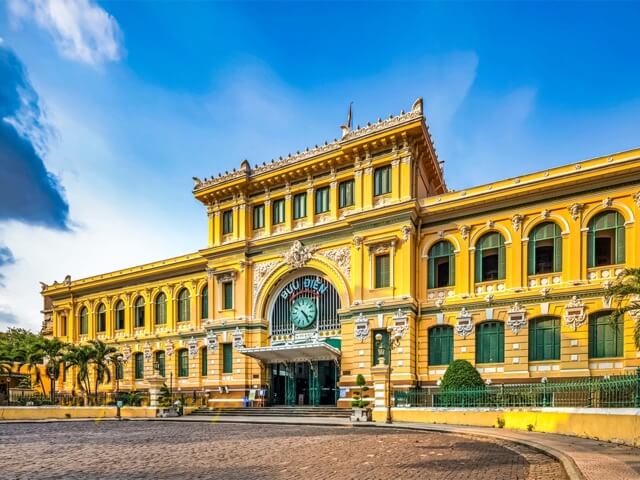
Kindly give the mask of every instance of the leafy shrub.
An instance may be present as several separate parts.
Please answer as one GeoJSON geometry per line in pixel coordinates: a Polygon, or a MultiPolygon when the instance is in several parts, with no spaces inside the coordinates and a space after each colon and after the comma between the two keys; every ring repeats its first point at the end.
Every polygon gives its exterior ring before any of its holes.
{"type": "Polygon", "coordinates": [[[369,401],[363,399],[363,394],[370,389],[366,386],[366,380],[362,374],[358,374],[356,378],[356,384],[359,388],[358,391],[353,394],[353,398],[351,404],[352,407],[359,408],[365,408],[369,405],[369,401]]]}
{"type": "Polygon", "coordinates": [[[457,390],[476,389],[483,388],[485,385],[478,371],[466,360],[456,360],[449,365],[442,379],[441,387],[443,391],[457,390]]]}
{"type": "Polygon", "coordinates": [[[531,432],[532,431],[534,430],[534,425],[532,424],[528,424],[527,427],[527,431],[531,432]]]}
{"type": "Polygon", "coordinates": [[[500,429],[504,428],[505,424],[505,420],[501,417],[497,417],[497,425],[500,429]]]}

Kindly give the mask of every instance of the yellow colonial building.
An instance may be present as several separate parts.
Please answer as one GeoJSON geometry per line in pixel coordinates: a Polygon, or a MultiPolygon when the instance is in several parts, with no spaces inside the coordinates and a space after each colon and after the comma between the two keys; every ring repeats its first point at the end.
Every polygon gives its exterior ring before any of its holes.
{"type": "MultiPolygon", "coordinates": [[[[606,286],[627,266],[639,266],[640,242],[635,218],[640,214],[640,150],[618,153],[458,191],[449,191],[418,99],[408,112],[353,129],[344,126],[341,139],[254,167],[244,160],[235,171],[204,179],[195,178],[194,196],[206,209],[209,239],[201,250],[178,257],[87,278],[43,286],[46,332],[76,344],[96,338],[117,346],[125,362],[117,381],[119,390],[147,390],[147,380],[156,370],[182,392],[202,392],[212,406],[235,405],[243,398],[263,398],[267,404],[347,405],[358,373],[371,380],[371,367],[378,363],[377,333],[400,340],[391,352],[392,382],[396,388],[435,384],[453,359],[467,359],[491,382],[539,382],[541,378],[600,376],[630,372],[640,365],[640,354],[633,344],[633,318],[612,326],[606,316],[611,306],[604,295],[606,286]]],[[[72,374],[58,387],[69,392],[74,388],[72,374]]],[[[116,381],[102,388],[116,389],[116,381]]]]}

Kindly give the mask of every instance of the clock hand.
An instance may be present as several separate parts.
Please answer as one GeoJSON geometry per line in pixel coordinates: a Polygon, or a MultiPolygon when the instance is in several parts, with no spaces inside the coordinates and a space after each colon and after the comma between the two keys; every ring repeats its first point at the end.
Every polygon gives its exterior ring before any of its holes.
{"type": "Polygon", "coordinates": [[[300,310],[300,314],[301,312],[305,317],[306,321],[307,320],[309,319],[308,315],[303,311],[305,310],[300,310]]]}

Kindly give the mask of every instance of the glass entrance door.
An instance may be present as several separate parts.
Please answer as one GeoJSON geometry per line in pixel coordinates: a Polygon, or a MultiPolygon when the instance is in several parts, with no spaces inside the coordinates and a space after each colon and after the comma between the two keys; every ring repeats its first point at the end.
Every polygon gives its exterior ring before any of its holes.
{"type": "Polygon", "coordinates": [[[303,362],[287,364],[282,363],[272,364],[271,368],[270,405],[309,405],[313,406],[322,405],[335,405],[337,396],[337,378],[338,367],[334,361],[320,361],[316,362],[303,362]]]}

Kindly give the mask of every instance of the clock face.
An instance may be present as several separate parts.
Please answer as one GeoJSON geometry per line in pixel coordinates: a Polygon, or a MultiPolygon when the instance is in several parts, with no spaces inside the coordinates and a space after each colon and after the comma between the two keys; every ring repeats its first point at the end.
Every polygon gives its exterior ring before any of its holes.
{"type": "Polygon", "coordinates": [[[290,315],[292,323],[299,328],[307,328],[315,321],[317,313],[316,303],[314,299],[306,297],[298,297],[294,302],[291,308],[290,315]]]}

